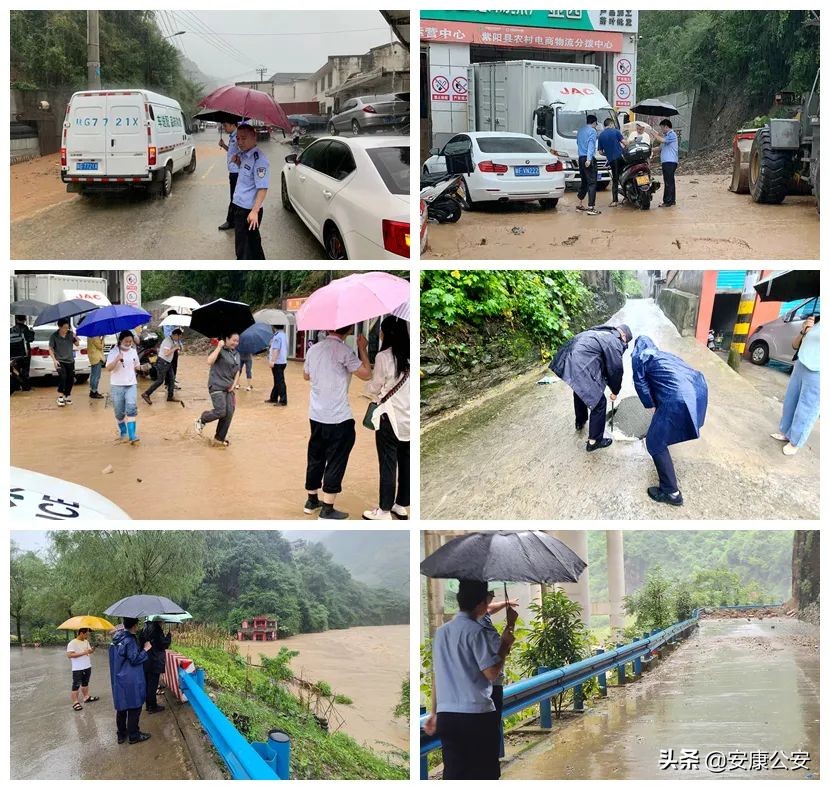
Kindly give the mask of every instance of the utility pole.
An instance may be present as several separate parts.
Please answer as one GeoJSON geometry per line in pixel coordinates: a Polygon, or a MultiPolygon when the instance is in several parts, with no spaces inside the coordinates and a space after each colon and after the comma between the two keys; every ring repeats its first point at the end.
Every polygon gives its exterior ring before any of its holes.
{"type": "Polygon", "coordinates": [[[101,90],[101,85],[99,39],[99,12],[96,10],[87,12],[87,68],[88,90],[101,90]]]}
{"type": "Polygon", "coordinates": [[[259,82],[263,82],[265,73],[269,70],[265,67],[260,67],[255,69],[255,70],[259,75],[259,82]]]}
{"type": "Polygon", "coordinates": [[[733,332],[733,337],[728,356],[727,363],[734,371],[739,371],[742,357],[744,352],[752,321],[757,296],[754,286],[758,279],[760,272],[756,270],[746,272],[738,309],[735,326],[733,332]]]}

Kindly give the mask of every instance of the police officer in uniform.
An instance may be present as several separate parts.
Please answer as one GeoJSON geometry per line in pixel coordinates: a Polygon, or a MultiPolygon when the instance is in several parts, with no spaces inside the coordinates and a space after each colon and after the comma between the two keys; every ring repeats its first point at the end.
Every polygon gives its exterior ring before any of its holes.
{"type": "Polygon", "coordinates": [[[238,177],[239,169],[239,149],[236,141],[237,123],[234,121],[227,121],[222,123],[223,128],[228,137],[228,142],[220,139],[219,146],[227,151],[227,166],[229,175],[230,193],[230,197],[226,220],[218,229],[224,231],[234,228],[233,197],[238,177]]]}
{"type": "Polygon", "coordinates": [[[233,196],[233,201],[236,255],[237,260],[264,260],[265,256],[261,245],[260,226],[263,212],[262,207],[269,187],[270,169],[268,160],[262,151],[256,146],[256,131],[249,125],[244,123],[237,126],[237,145],[239,149],[239,173],[233,196]]]}

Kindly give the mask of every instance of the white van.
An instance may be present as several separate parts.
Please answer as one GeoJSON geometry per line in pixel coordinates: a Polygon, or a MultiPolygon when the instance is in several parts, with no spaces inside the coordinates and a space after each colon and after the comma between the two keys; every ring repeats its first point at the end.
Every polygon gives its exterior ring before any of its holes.
{"type": "Polygon", "coordinates": [[[190,174],[196,170],[196,155],[188,124],[176,100],[145,90],[132,89],[111,91],[84,91],[73,94],[68,105],[63,126],[61,154],[61,179],[67,186],[67,191],[87,194],[92,192],[125,190],[137,187],[147,188],[164,198],[171,194],[173,174],[182,170],[190,174]]]}

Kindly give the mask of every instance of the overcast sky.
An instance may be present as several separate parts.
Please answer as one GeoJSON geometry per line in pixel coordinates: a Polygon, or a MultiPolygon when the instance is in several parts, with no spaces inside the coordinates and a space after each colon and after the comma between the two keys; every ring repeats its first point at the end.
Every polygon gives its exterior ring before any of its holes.
{"type": "Polygon", "coordinates": [[[390,42],[391,32],[379,11],[239,11],[156,11],[156,17],[163,36],[183,30],[186,34],[169,39],[207,75],[228,83],[258,78],[256,67],[267,68],[266,79],[275,72],[313,72],[323,65],[329,55],[360,54],[375,46],[390,42]]]}
{"type": "Polygon", "coordinates": [[[15,542],[23,551],[35,551],[44,554],[48,547],[49,543],[46,531],[10,531],[11,540],[15,542]]]}

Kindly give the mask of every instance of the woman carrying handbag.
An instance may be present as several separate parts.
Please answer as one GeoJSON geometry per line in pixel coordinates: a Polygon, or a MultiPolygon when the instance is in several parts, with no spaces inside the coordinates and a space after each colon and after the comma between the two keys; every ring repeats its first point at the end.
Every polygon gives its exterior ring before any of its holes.
{"type": "Polygon", "coordinates": [[[381,349],[376,356],[372,380],[365,385],[368,392],[375,400],[370,404],[363,422],[365,427],[374,430],[379,463],[379,506],[363,512],[363,519],[370,520],[408,519],[408,507],[410,503],[410,389],[409,385],[410,367],[410,342],[407,322],[394,316],[388,316],[381,322],[381,349]]]}

